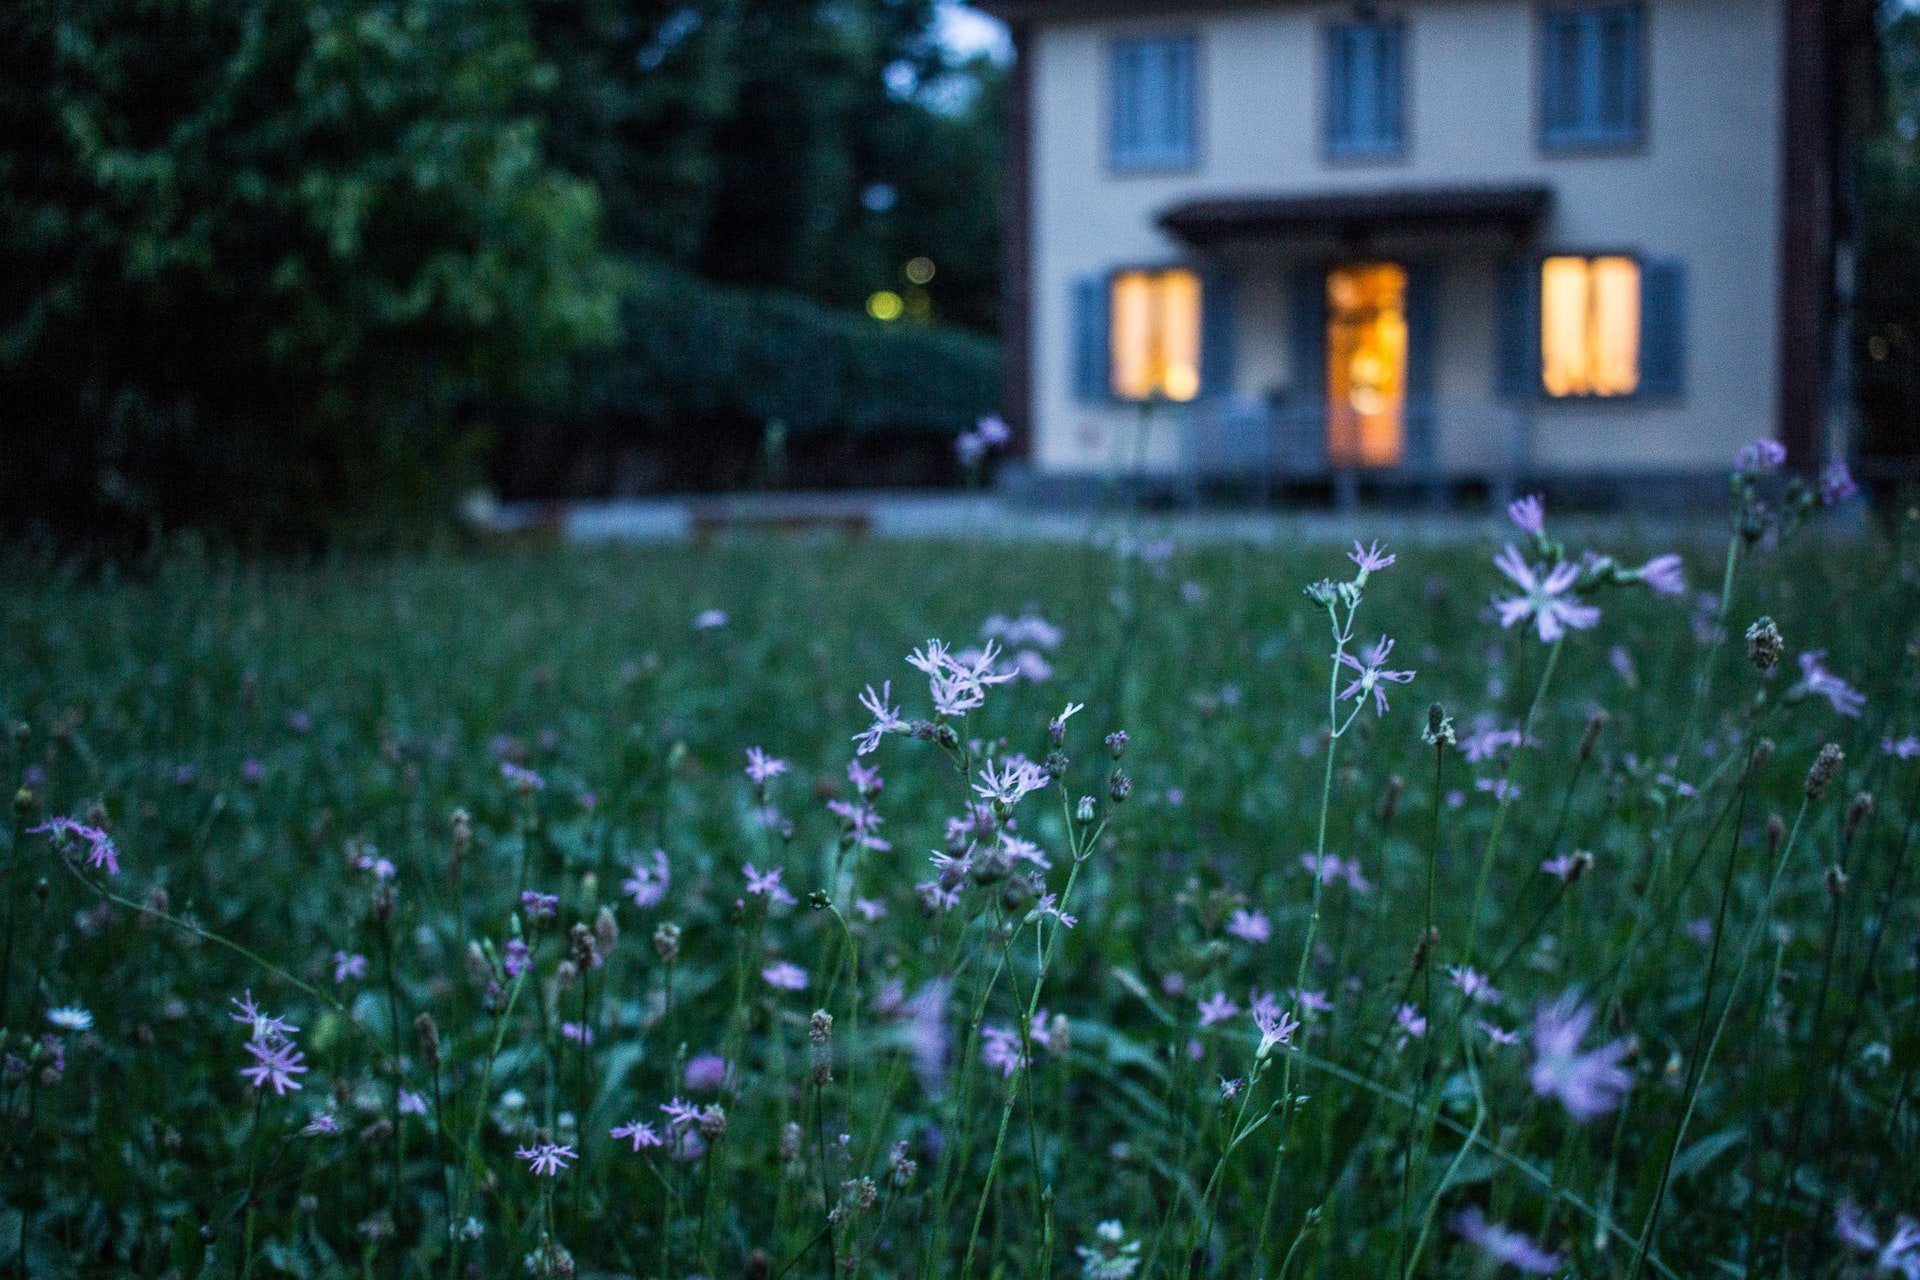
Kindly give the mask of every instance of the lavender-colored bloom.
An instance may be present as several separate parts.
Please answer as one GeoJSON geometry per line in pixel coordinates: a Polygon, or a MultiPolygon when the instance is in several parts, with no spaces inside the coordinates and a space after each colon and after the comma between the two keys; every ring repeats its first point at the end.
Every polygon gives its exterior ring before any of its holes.
{"type": "Polygon", "coordinates": [[[555,1176],[568,1167],[568,1162],[578,1157],[572,1145],[559,1145],[549,1141],[537,1143],[533,1146],[517,1149],[515,1154],[519,1158],[529,1161],[530,1172],[537,1176],[555,1176]]]}
{"type": "Polygon", "coordinates": [[[854,737],[857,754],[863,756],[876,750],[882,737],[890,733],[906,733],[911,727],[890,704],[891,692],[890,681],[886,681],[878,695],[869,684],[860,697],[861,705],[873,716],[873,722],[868,729],[854,737]]]}
{"type": "Polygon", "coordinates": [[[1311,1013],[1321,1014],[1331,1012],[1333,1008],[1333,1004],[1324,991],[1294,988],[1289,990],[1289,995],[1299,1007],[1311,1013]]]}
{"type": "Polygon", "coordinates": [[[779,989],[790,991],[804,990],[808,984],[808,977],[805,971],[790,962],[779,961],[762,969],[760,974],[766,982],[779,989]]]}
{"type": "Polygon", "coordinates": [[[1359,541],[1355,539],[1352,551],[1348,553],[1348,558],[1364,573],[1377,572],[1395,563],[1397,557],[1393,554],[1387,553],[1377,540],[1363,548],[1359,541]]]}
{"type": "Polygon", "coordinates": [[[679,1131],[696,1128],[700,1117],[700,1108],[682,1098],[676,1097],[667,1102],[659,1105],[659,1109],[666,1117],[670,1131],[679,1131]]]}
{"type": "Polygon", "coordinates": [[[1523,532],[1536,537],[1542,536],[1544,532],[1544,501],[1540,494],[1524,496],[1509,503],[1507,510],[1508,519],[1523,532]]]}
{"type": "Polygon", "coordinates": [[[693,1092],[716,1092],[725,1086],[730,1068],[726,1060],[714,1054],[700,1054],[688,1061],[683,1076],[684,1087],[693,1092]]]}
{"type": "Polygon", "coordinates": [[[747,895],[765,897],[771,902],[793,906],[797,900],[781,883],[783,868],[774,868],[762,874],[751,863],[743,865],[743,872],[746,882],[747,895]]]}
{"type": "Polygon", "coordinates": [[[632,874],[621,884],[622,891],[629,896],[636,906],[643,909],[655,906],[664,899],[670,884],[670,869],[664,850],[656,848],[651,855],[651,865],[636,861],[632,867],[632,874]]]}
{"type": "Polygon", "coordinates": [[[256,1089],[271,1087],[277,1096],[284,1096],[286,1092],[300,1090],[303,1086],[293,1077],[307,1072],[308,1068],[303,1063],[304,1055],[285,1037],[271,1037],[267,1039],[250,1039],[243,1044],[243,1049],[256,1060],[240,1072],[256,1089]]]}
{"type": "Polygon", "coordinates": [[[1798,654],[1798,660],[1802,675],[1801,679],[1789,692],[1789,696],[1816,695],[1826,697],[1836,713],[1855,719],[1860,716],[1866,701],[1865,696],[1843,679],[1830,672],[1825,665],[1825,649],[1798,654]]]}
{"type": "Polygon", "coordinates": [[[557,895],[525,890],[521,895],[521,904],[523,912],[531,919],[550,919],[557,915],[559,900],[557,895]]]}
{"type": "Polygon", "coordinates": [[[1000,650],[995,642],[989,640],[984,648],[964,661],[950,652],[939,639],[930,639],[924,650],[916,650],[907,657],[907,662],[928,677],[930,694],[936,714],[944,718],[961,715],[983,704],[987,687],[1013,680],[1018,673],[1010,671],[1002,672],[995,669],[1000,650]]]}
{"type": "Polygon", "coordinates": [[[1835,1210],[1835,1235],[1842,1243],[1859,1252],[1870,1253],[1879,1249],[1880,1243],[1870,1224],[1858,1206],[1849,1199],[1842,1202],[1835,1210]]]}
{"type": "Polygon", "coordinates": [[[1060,907],[1057,893],[1047,892],[1039,898],[1028,919],[1035,921],[1046,918],[1053,918],[1062,928],[1071,929],[1077,925],[1078,917],[1065,912],[1060,907]]]}
{"type": "Polygon", "coordinates": [[[522,791],[531,792],[543,790],[546,785],[544,778],[534,771],[509,761],[502,761],[500,765],[501,777],[522,791]]]}
{"type": "Polygon", "coordinates": [[[521,938],[512,938],[506,945],[503,956],[503,967],[508,979],[517,979],[530,968],[530,950],[521,938]]]}
{"type": "Polygon", "coordinates": [[[1336,655],[1338,663],[1359,674],[1338,696],[1341,701],[1356,699],[1364,701],[1369,694],[1374,698],[1377,715],[1384,715],[1388,709],[1385,683],[1409,683],[1417,673],[1410,670],[1400,671],[1383,669],[1383,664],[1394,647],[1394,639],[1384,636],[1359,658],[1344,651],[1336,655]]]}
{"type": "Polygon", "coordinates": [[[934,979],[921,988],[906,1004],[906,1038],[916,1076],[923,1091],[931,1098],[937,1099],[944,1095],[951,1038],[946,1013],[951,986],[946,979],[934,979]]]}
{"type": "Polygon", "coordinates": [[[109,876],[119,875],[118,849],[111,837],[101,829],[64,817],[55,817],[48,822],[27,830],[29,834],[47,833],[56,840],[76,839],[88,846],[86,857],[88,865],[96,869],[104,869],[109,876]]]}
{"type": "Polygon", "coordinates": [[[299,1131],[301,1136],[316,1137],[336,1134],[341,1131],[337,1118],[329,1111],[317,1108],[312,1114],[308,1123],[299,1131]]]}
{"type": "Polygon", "coordinates": [[[584,1023],[568,1020],[560,1023],[560,1033],[565,1040],[588,1047],[593,1043],[594,1035],[592,1028],[584,1023]]]}
{"type": "Polygon", "coordinates": [[[1212,996],[1197,1003],[1200,1026],[1207,1027],[1232,1018],[1240,1012],[1239,1006],[1233,1002],[1222,992],[1216,991],[1212,996]]]}
{"type": "Polygon", "coordinates": [[[1496,567],[1520,588],[1524,594],[1512,597],[1495,596],[1492,600],[1504,629],[1532,617],[1542,643],[1552,643],[1560,639],[1568,629],[1589,629],[1598,623],[1601,611],[1595,606],[1578,603],[1567,595],[1580,573],[1578,566],[1563,562],[1542,573],[1529,566],[1512,544],[1508,544],[1495,560],[1496,567]]]}
{"type": "Polygon", "coordinates": [[[1428,1022],[1425,1016],[1420,1013],[1418,1006],[1411,1003],[1404,1003],[1397,1006],[1395,1016],[1396,1023],[1401,1029],[1405,1037],[1419,1038],[1426,1034],[1428,1022]]]}
{"type": "Polygon", "coordinates": [[[1263,913],[1236,908],[1225,926],[1226,932],[1246,942],[1257,944],[1264,943],[1271,939],[1271,920],[1263,913]]]}
{"type": "Polygon", "coordinates": [[[887,912],[885,904],[879,900],[863,898],[856,898],[853,905],[856,912],[865,921],[871,923],[886,917],[887,912]]]}
{"type": "Polygon", "coordinates": [[[1686,589],[1681,556],[1669,553],[1652,558],[1637,571],[1637,578],[1657,593],[1669,595],[1685,594],[1686,589]]]}
{"type": "Polygon", "coordinates": [[[1502,994],[1494,987],[1486,976],[1467,966],[1452,966],[1449,970],[1449,980],[1469,1001],[1492,1004],[1499,1004],[1502,994]]]}
{"type": "Polygon", "coordinates": [[[651,1122],[635,1121],[610,1129],[610,1137],[617,1139],[631,1139],[632,1151],[638,1153],[644,1148],[655,1148],[663,1145],[663,1140],[651,1122]]]}
{"type": "Polygon", "coordinates": [[[748,779],[757,786],[764,787],[772,778],[785,774],[790,766],[786,760],[768,755],[758,746],[749,746],[746,751],[747,763],[744,771],[748,779]]]}
{"type": "Polygon", "coordinates": [[[1576,873],[1575,867],[1584,868],[1585,862],[1571,854],[1561,854],[1540,863],[1540,870],[1563,881],[1570,881],[1576,873]]]}
{"type": "Polygon", "coordinates": [[[424,1116],[428,1113],[428,1104],[424,1096],[416,1091],[408,1090],[401,1090],[398,1096],[398,1114],[424,1116]]]}
{"type": "Polygon", "coordinates": [[[337,986],[351,979],[363,979],[368,971],[368,962],[365,955],[336,950],[333,957],[333,979],[337,986]]]}
{"type": "Polygon", "coordinates": [[[729,616],[725,611],[715,608],[709,608],[698,613],[695,617],[692,624],[695,631],[704,631],[725,627],[729,621],[729,616]]]}
{"type": "Polygon", "coordinates": [[[306,712],[297,709],[287,711],[283,717],[283,721],[287,728],[294,733],[303,735],[311,732],[313,725],[312,717],[306,712]]]}
{"type": "Polygon", "coordinates": [[[1897,740],[1889,736],[1883,737],[1881,748],[1884,754],[1902,760],[1920,758],[1920,736],[1908,735],[1897,740]]]}
{"type": "Polygon", "coordinates": [[[859,759],[849,760],[847,772],[849,781],[861,796],[871,796],[884,789],[884,781],[878,769],[867,765],[859,759]]]}
{"type": "Polygon", "coordinates": [[[1837,458],[1822,469],[1819,482],[1820,500],[1823,506],[1832,506],[1855,498],[1859,491],[1846,462],[1837,458]]]}
{"type": "Polygon", "coordinates": [[[999,415],[989,415],[980,419],[976,424],[975,433],[984,445],[991,447],[999,447],[1011,442],[1013,432],[999,415]]]}
{"type": "Polygon", "coordinates": [[[277,1040],[289,1040],[300,1028],[287,1022],[284,1018],[264,1013],[254,1002],[249,988],[242,996],[231,1000],[239,1012],[229,1015],[230,1019],[248,1027],[250,1038],[255,1041],[277,1040]]]}
{"type": "Polygon", "coordinates": [[[240,774],[242,782],[246,785],[257,787],[266,781],[267,771],[263,762],[256,758],[249,758],[242,763],[240,774]]]}
{"type": "Polygon", "coordinates": [[[954,438],[954,449],[956,457],[963,467],[971,468],[979,463],[987,452],[987,444],[977,433],[970,431],[963,431],[954,438]]]}
{"type": "Polygon", "coordinates": [[[1776,469],[1786,461],[1786,451],[1783,445],[1771,439],[1758,439],[1742,447],[1736,455],[1735,466],[1737,471],[1749,474],[1760,474],[1776,469]]]}
{"type": "Polygon", "coordinates": [[[1331,853],[1318,858],[1312,853],[1301,854],[1300,865],[1310,873],[1315,873],[1322,882],[1329,884],[1344,881],[1352,891],[1362,894],[1370,893],[1373,887],[1362,871],[1357,859],[1344,859],[1331,853]]]}
{"type": "Polygon", "coordinates": [[[1542,1006],[1535,1019],[1531,1036],[1535,1057],[1530,1081],[1537,1096],[1558,1098],[1578,1120],[1587,1121],[1614,1110],[1631,1084],[1631,1074],[1619,1065],[1630,1050],[1626,1040],[1617,1040],[1591,1051],[1581,1053],[1579,1045],[1592,1023],[1595,1011],[1570,992],[1551,1005],[1542,1006]]]}
{"type": "Polygon", "coordinates": [[[1475,780],[1475,789],[1493,795],[1496,800],[1503,802],[1517,798],[1521,794],[1518,785],[1505,778],[1495,779],[1484,778],[1475,780]]]}
{"type": "Polygon", "coordinates": [[[1298,1019],[1285,1010],[1272,1010],[1264,1008],[1257,1008],[1251,1012],[1260,1036],[1256,1056],[1266,1055],[1274,1048],[1290,1045],[1293,1037],[1301,1025],[1298,1019]]]}
{"type": "Polygon", "coordinates": [[[982,1029],[982,1061],[984,1065],[1001,1071],[1003,1077],[1010,1077],[1030,1064],[1022,1051],[1019,1034],[1014,1029],[989,1026],[982,1029]]]}
{"type": "Polygon", "coordinates": [[[1520,1040],[1519,1032],[1502,1028],[1497,1025],[1484,1020],[1476,1020],[1476,1025],[1487,1034],[1491,1042],[1504,1046],[1512,1046],[1518,1044],[1520,1040]]]}
{"type": "Polygon", "coordinates": [[[1453,1228],[1460,1236],[1478,1248],[1496,1263],[1510,1265],[1526,1273],[1548,1275],[1559,1270],[1563,1262],[1561,1255],[1546,1250],[1524,1234],[1500,1224],[1489,1222],[1478,1207],[1471,1206],[1457,1213],[1452,1221],[1453,1228]]]}
{"type": "Polygon", "coordinates": [[[980,781],[973,784],[973,791],[984,799],[1010,808],[1018,803],[1024,796],[1047,786],[1052,779],[1043,767],[1022,756],[1014,755],[1001,760],[997,771],[992,761],[978,773],[980,781]]]}

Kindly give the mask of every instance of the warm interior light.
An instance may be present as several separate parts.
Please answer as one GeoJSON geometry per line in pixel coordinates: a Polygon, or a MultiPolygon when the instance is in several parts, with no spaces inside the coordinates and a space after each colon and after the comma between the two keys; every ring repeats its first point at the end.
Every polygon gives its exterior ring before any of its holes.
{"type": "Polygon", "coordinates": [[[1639,383],[1639,339],[1641,323],[1641,285],[1639,264],[1630,258],[1618,256],[1591,258],[1563,256],[1546,259],[1542,269],[1541,298],[1542,385],[1550,396],[1618,396],[1632,393],[1639,383]]]}
{"type": "Polygon", "coordinates": [[[1406,301],[1407,273],[1399,264],[1381,263],[1334,268],[1327,277],[1328,328],[1327,341],[1328,439],[1330,459],[1337,465],[1391,466],[1401,461],[1404,450],[1407,350],[1406,301]]]}
{"type": "Polygon", "coordinates": [[[1200,391],[1201,287],[1197,274],[1185,269],[1123,271],[1113,278],[1110,299],[1111,388],[1121,399],[1140,400],[1157,397],[1177,401],[1192,401],[1200,391]]]}

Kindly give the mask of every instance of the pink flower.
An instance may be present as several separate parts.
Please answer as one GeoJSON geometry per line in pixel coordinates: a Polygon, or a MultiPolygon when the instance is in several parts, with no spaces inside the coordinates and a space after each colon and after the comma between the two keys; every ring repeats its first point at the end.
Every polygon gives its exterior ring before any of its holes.
{"type": "Polygon", "coordinates": [[[1830,672],[1825,665],[1825,649],[1798,654],[1802,678],[1789,692],[1789,697],[1814,695],[1826,697],[1835,711],[1841,715],[1853,718],[1860,717],[1866,701],[1865,696],[1843,679],[1830,672]]]}
{"type": "Polygon", "coordinates": [[[749,780],[757,787],[764,787],[772,778],[785,774],[790,766],[786,760],[768,755],[758,746],[751,746],[746,750],[747,764],[744,771],[749,780]]]}
{"type": "Polygon", "coordinates": [[[891,733],[905,733],[910,731],[910,725],[899,716],[897,709],[891,705],[891,686],[888,680],[878,694],[868,685],[860,697],[860,702],[874,720],[868,729],[854,737],[857,755],[862,756],[869,754],[877,748],[882,737],[891,733]]]}
{"type": "Polygon", "coordinates": [[[1252,1014],[1261,1036],[1256,1055],[1265,1055],[1278,1046],[1288,1046],[1301,1023],[1285,1010],[1268,1011],[1263,1009],[1255,1009],[1252,1014]]]}
{"type": "Polygon", "coordinates": [[[683,1077],[684,1086],[692,1092],[714,1092],[725,1086],[729,1072],[728,1063],[721,1057],[711,1054],[703,1054],[694,1057],[687,1063],[683,1077]]]}
{"type": "Polygon", "coordinates": [[[709,608],[697,614],[693,621],[693,628],[698,631],[712,630],[726,626],[730,619],[726,612],[716,608],[709,608]]]}
{"type": "Polygon", "coordinates": [[[663,1146],[663,1140],[650,1122],[633,1121],[610,1129],[610,1137],[617,1139],[630,1139],[632,1143],[632,1151],[637,1153],[644,1149],[663,1146]]]}
{"type": "Polygon", "coordinates": [[[1022,756],[1014,755],[1001,760],[997,771],[991,762],[978,773],[980,781],[973,784],[973,791],[984,799],[1010,808],[1019,802],[1024,796],[1047,786],[1052,779],[1044,768],[1022,756]]]}
{"type": "Polygon", "coordinates": [[[1453,965],[1449,970],[1450,980],[1469,1001],[1498,1004],[1502,994],[1492,986],[1488,978],[1470,967],[1453,965]]]}
{"type": "Polygon", "coordinates": [[[56,817],[44,824],[28,829],[29,834],[46,833],[57,841],[74,838],[88,845],[86,858],[89,866],[105,870],[110,877],[119,874],[118,850],[113,840],[102,829],[84,824],[67,817],[56,817]]]}
{"type": "Polygon", "coordinates": [[[622,883],[622,889],[639,908],[650,908],[663,900],[670,884],[670,870],[664,851],[657,848],[651,854],[651,867],[637,861],[633,864],[631,876],[622,883]]]}
{"type": "Polygon", "coordinates": [[[558,1145],[549,1141],[538,1143],[531,1147],[517,1149],[515,1154],[519,1158],[530,1161],[530,1172],[537,1176],[555,1176],[568,1167],[568,1162],[578,1157],[572,1145],[558,1145]]]}
{"type": "Polygon", "coordinates": [[[808,985],[808,977],[804,970],[787,961],[780,961],[761,969],[761,977],[773,987],[789,991],[803,991],[808,985]]]}
{"type": "Polygon", "coordinates": [[[1665,554],[1651,559],[1637,571],[1637,577],[1658,594],[1675,595],[1684,594],[1686,590],[1682,559],[1676,554],[1665,554]]]}
{"type": "Polygon", "coordinates": [[[1761,474],[1777,468],[1786,461],[1786,450],[1779,442],[1769,439],[1758,439],[1742,447],[1737,454],[1735,464],[1737,471],[1750,474],[1761,474]]]}
{"type": "Polygon", "coordinates": [[[1236,908],[1225,927],[1226,932],[1246,942],[1257,944],[1267,942],[1271,937],[1271,922],[1265,914],[1236,908]]]}
{"type": "Polygon", "coordinates": [[[1509,543],[1495,560],[1496,567],[1520,588],[1524,595],[1512,597],[1494,597],[1493,601],[1504,629],[1528,618],[1533,619],[1542,643],[1552,643],[1560,639],[1568,629],[1588,629],[1597,624],[1600,616],[1599,608],[1570,599],[1567,594],[1579,575],[1578,565],[1563,562],[1542,573],[1529,566],[1517,550],[1509,543]]]}
{"type": "Polygon", "coordinates": [[[1849,500],[1858,495],[1859,491],[1845,460],[1836,459],[1828,464],[1821,472],[1819,484],[1821,504],[1825,506],[1832,506],[1849,500]]]}
{"type": "Polygon", "coordinates": [[[1452,1224],[1455,1231],[1498,1263],[1510,1265],[1526,1273],[1548,1275],[1558,1271],[1562,1265],[1562,1256],[1544,1249],[1528,1237],[1510,1228],[1488,1221],[1478,1206],[1470,1206],[1456,1214],[1452,1224]]]}
{"type": "Polygon", "coordinates": [[[544,778],[536,772],[508,761],[502,761],[500,767],[501,777],[524,792],[536,792],[544,789],[546,785],[544,778]]]}
{"type": "Polygon", "coordinates": [[[256,1089],[271,1087],[277,1096],[284,1096],[285,1092],[301,1090],[302,1085],[292,1077],[308,1072],[308,1068],[303,1064],[304,1056],[288,1039],[248,1040],[242,1048],[256,1060],[240,1072],[256,1089]]]}
{"type": "Polygon", "coordinates": [[[1379,571],[1395,563],[1396,555],[1385,553],[1377,539],[1364,549],[1359,541],[1355,540],[1352,551],[1348,553],[1348,558],[1365,574],[1379,571]]]}
{"type": "Polygon", "coordinates": [[[1384,715],[1388,709],[1385,683],[1409,683],[1417,673],[1410,670],[1400,671],[1383,669],[1383,664],[1394,647],[1394,640],[1384,636],[1359,658],[1345,652],[1336,654],[1337,662],[1359,674],[1338,696],[1341,701],[1357,699],[1363,702],[1370,693],[1375,701],[1377,716],[1384,715]]]}
{"type": "Polygon", "coordinates": [[[1004,1077],[1009,1077],[1030,1064],[1022,1051],[1018,1032],[1012,1029],[988,1026],[982,1029],[982,1061],[984,1065],[1000,1070],[1004,1077]]]}
{"type": "Polygon", "coordinates": [[[1626,1040],[1616,1040],[1593,1051],[1581,1052],[1578,1045],[1593,1022],[1594,1009],[1579,1002],[1576,993],[1569,993],[1553,1004],[1541,1007],[1531,1032],[1535,1056],[1530,1078],[1536,1095],[1558,1098],[1578,1120],[1587,1121],[1614,1110],[1631,1084],[1631,1075],[1619,1064],[1629,1051],[1626,1040]]]}
{"type": "Polygon", "coordinates": [[[1544,502],[1539,494],[1524,496],[1511,502],[1507,508],[1507,514],[1512,523],[1523,532],[1536,537],[1542,536],[1544,532],[1544,502]]]}
{"type": "Polygon", "coordinates": [[[350,978],[358,980],[365,977],[368,970],[368,962],[366,956],[359,954],[350,954],[343,951],[336,951],[333,958],[334,962],[333,979],[337,985],[342,984],[350,978]]]}
{"type": "Polygon", "coordinates": [[[1199,1025],[1204,1028],[1232,1018],[1240,1012],[1240,1007],[1225,996],[1224,992],[1217,991],[1209,998],[1198,1003],[1199,1025]]]}
{"type": "Polygon", "coordinates": [[[796,900],[781,883],[783,868],[774,868],[763,874],[750,863],[743,866],[743,874],[746,880],[746,891],[748,895],[766,897],[770,902],[793,906],[796,900]]]}

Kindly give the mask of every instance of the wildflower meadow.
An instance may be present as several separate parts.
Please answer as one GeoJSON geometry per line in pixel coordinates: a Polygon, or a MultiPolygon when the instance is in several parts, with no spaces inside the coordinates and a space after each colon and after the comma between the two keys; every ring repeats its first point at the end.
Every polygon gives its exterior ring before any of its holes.
{"type": "Polygon", "coordinates": [[[1759,447],[1734,463],[1728,520],[1661,537],[1524,498],[1469,537],[1266,546],[1180,543],[1145,516],[1104,516],[1071,545],[749,538],[617,551],[522,550],[311,567],[245,566],[180,547],[135,574],[12,564],[0,602],[0,747],[16,780],[0,878],[0,1274],[26,1276],[903,1277],[1919,1276],[1920,858],[1920,513],[1895,509],[1847,526],[1825,507],[1847,487],[1789,482],[1759,447]]]}

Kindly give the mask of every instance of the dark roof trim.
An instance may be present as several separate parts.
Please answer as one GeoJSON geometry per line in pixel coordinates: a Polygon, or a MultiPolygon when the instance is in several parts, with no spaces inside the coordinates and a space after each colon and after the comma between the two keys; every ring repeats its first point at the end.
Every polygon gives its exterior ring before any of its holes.
{"type": "Polygon", "coordinates": [[[1171,234],[1198,246],[1227,239],[1324,235],[1345,238],[1387,231],[1444,231],[1492,229],[1519,237],[1530,234],[1552,206],[1552,190],[1544,185],[1501,188],[1414,189],[1293,196],[1249,196],[1203,199],[1177,205],[1161,213],[1158,223],[1171,234]]]}

